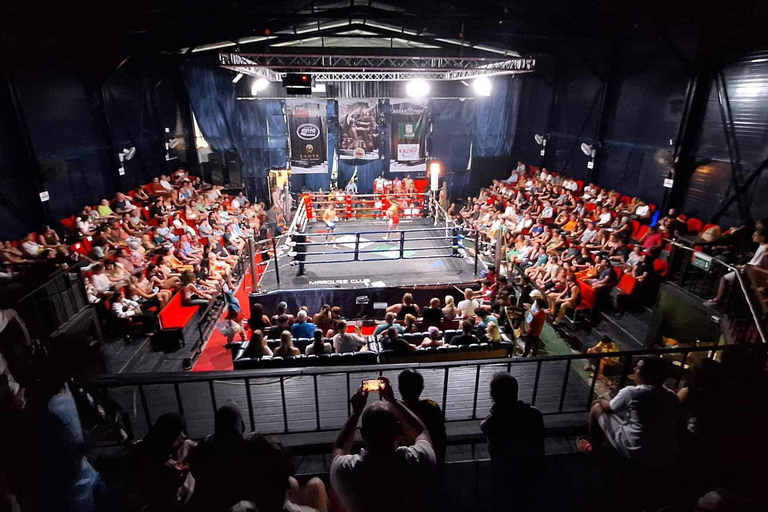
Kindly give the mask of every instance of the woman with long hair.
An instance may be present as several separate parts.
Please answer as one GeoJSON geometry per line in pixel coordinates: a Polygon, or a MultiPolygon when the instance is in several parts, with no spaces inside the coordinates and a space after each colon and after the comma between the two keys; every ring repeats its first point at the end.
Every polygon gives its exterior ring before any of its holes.
{"type": "Polygon", "coordinates": [[[497,323],[489,322],[486,328],[486,335],[490,343],[494,343],[501,342],[501,334],[497,323]]]}
{"type": "Polygon", "coordinates": [[[192,271],[187,271],[182,276],[181,282],[183,286],[182,291],[182,301],[185,306],[206,306],[214,299],[210,294],[197,287],[197,277],[192,271]]]}
{"type": "Polygon", "coordinates": [[[445,300],[446,306],[442,309],[444,320],[453,320],[458,314],[458,310],[455,305],[454,297],[450,295],[446,295],[445,300]]]}
{"type": "Polygon", "coordinates": [[[324,340],[323,333],[320,329],[316,329],[313,335],[313,343],[308,345],[305,350],[305,355],[314,355],[329,354],[333,352],[333,348],[332,345],[324,340]]]}
{"type": "Polygon", "coordinates": [[[280,342],[278,348],[274,352],[274,356],[287,357],[291,357],[300,355],[300,350],[294,346],[293,342],[293,338],[290,332],[285,331],[281,335],[280,342]]]}
{"type": "Polygon", "coordinates": [[[252,358],[273,357],[273,353],[267,344],[267,340],[260,329],[252,331],[251,339],[245,347],[243,357],[252,358]]]}

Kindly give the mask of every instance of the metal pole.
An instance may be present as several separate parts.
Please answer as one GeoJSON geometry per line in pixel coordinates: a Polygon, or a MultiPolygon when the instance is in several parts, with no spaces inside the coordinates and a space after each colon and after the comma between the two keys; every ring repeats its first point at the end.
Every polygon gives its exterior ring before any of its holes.
{"type": "Polygon", "coordinates": [[[255,250],[255,246],[253,238],[248,238],[248,253],[250,265],[252,285],[252,291],[256,292],[258,284],[257,271],[256,273],[255,250]]]}
{"type": "Polygon", "coordinates": [[[400,231],[400,244],[399,255],[400,259],[404,259],[404,249],[405,237],[405,233],[404,231],[400,231]]]}
{"type": "Polygon", "coordinates": [[[356,236],[355,245],[354,256],[354,260],[357,261],[359,260],[359,252],[360,238],[361,234],[357,232],[356,236]]]}
{"type": "Polygon", "coordinates": [[[280,287],[280,283],[279,264],[278,257],[277,244],[274,238],[272,238],[272,244],[274,255],[274,262],[276,282],[277,286],[280,287]]]}
{"type": "Polygon", "coordinates": [[[476,231],[475,242],[475,253],[474,270],[474,274],[477,275],[478,273],[478,266],[479,244],[479,231],[476,231]]]}

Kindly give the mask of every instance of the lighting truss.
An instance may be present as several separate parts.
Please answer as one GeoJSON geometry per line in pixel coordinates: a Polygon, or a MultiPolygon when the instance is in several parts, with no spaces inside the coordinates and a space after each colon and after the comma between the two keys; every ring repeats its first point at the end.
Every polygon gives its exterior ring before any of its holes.
{"type": "Polygon", "coordinates": [[[395,56],[348,56],[326,55],[262,54],[245,54],[219,53],[221,67],[252,76],[262,76],[273,81],[281,81],[287,71],[298,71],[311,73],[317,81],[404,81],[418,78],[428,80],[458,80],[481,76],[501,75],[531,72],[535,70],[536,60],[519,58],[433,57],[395,56]]]}

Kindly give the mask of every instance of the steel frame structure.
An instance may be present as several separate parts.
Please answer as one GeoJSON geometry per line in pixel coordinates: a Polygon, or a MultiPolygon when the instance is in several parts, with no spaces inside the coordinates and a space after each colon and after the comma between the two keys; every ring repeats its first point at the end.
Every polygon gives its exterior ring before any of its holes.
{"type": "Polygon", "coordinates": [[[535,70],[536,59],[512,58],[442,57],[398,56],[303,55],[293,54],[251,54],[219,53],[219,60],[221,67],[247,75],[263,77],[273,81],[279,81],[290,71],[311,73],[317,81],[401,81],[419,78],[427,80],[459,80],[472,77],[527,73],[535,70]]]}

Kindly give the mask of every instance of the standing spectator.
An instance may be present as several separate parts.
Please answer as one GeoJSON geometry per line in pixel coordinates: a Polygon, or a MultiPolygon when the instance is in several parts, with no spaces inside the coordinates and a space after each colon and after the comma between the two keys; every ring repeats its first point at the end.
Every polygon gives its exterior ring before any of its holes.
{"type": "Polygon", "coordinates": [[[314,323],[308,321],[308,316],[306,310],[300,310],[297,315],[296,322],[291,327],[291,333],[294,338],[313,338],[316,327],[314,323]]]}
{"type": "Polygon", "coordinates": [[[536,358],[541,340],[541,333],[546,322],[546,303],[542,298],[536,298],[532,305],[523,304],[528,313],[526,318],[528,326],[523,357],[527,357],[530,352],[536,358]]]}
{"type": "Polygon", "coordinates": [[[515,510],[538,510],[538,505],[540,480],[543,472],[545,462],[544,443],[544,427],[542,414],[535,408],[518,399],[518,381],[506,371],[494,374],[490,384],[490,392],[493,403],[490,413],[480,425],[488,440],[494,486],[494,510],[508,510],[513,505],[515,510]]]}
{"type": "MultiPolygon", "coordinates": [[[[764,229],[759,229],[753,233],[752,241],[757,243],[758,247],[753,256],[747,264],[763,269],[768,269],[768,230],[764,229]]],[[[728,293],[737,281],[736,271],[743,271],[747,267],[744,265],[738,265],[737,270],[728,273],[721,278],[718,285],[717,295],[712,299],[704,303],[708,306],[719,306],[726,297],[728,293]]]]}
{"type": "Polygon", "coordinates": [[[436,458],[429,432],[419,418],[395,399],[393,390],[386,379],[382,379],[384,387],[380,392],[383,402],[374,402],[366,407],[367,393],[361,389],[351,398],[352,414],[341,431],[334,444],[332,464],[330,474],[331,483],[345,508],[350,512],[406,512],[427,510],[427,499],[436,463],[436,458]],[[361,455],[350,455],[358,420],[362,417],[361,433],[366,449],[361,455]],[[414,445],[397,447],[395,442],[401,427],[406,437],[415,440],[414,445]]]}
{"type": "Polygon", "coordinates": [[[424,379],[421,373],[413,369],[405,369],[398,375],[398,388],[402,398],[402,403],[421,420],[430,434],[437,461],[437,467],[441,468],[444,463],[447,439],[443,414],[441,408],[435,401],[428,399],[419,399],[424,388],[424,379]]]}
{"type": "MultiPolygon", "coordinates": [[[[634,370],[634,379],[637,385],[625,387],[611,401],[601,396],[594,402],[590,411],[590,426],[591,448],[597,450],[606,442],[622,456],[626,458],[654,468],[668,467],[675,462],[679,452],[677,440],[677,434],[683,418],[680,404],[676,395],[664,386],[667,375],[666,362],[659,357],[647,356],[639,360],[634,370]]],[[[580,450],[589,449],[589,442],[582,440],[580,444],[580,450]]]]}

